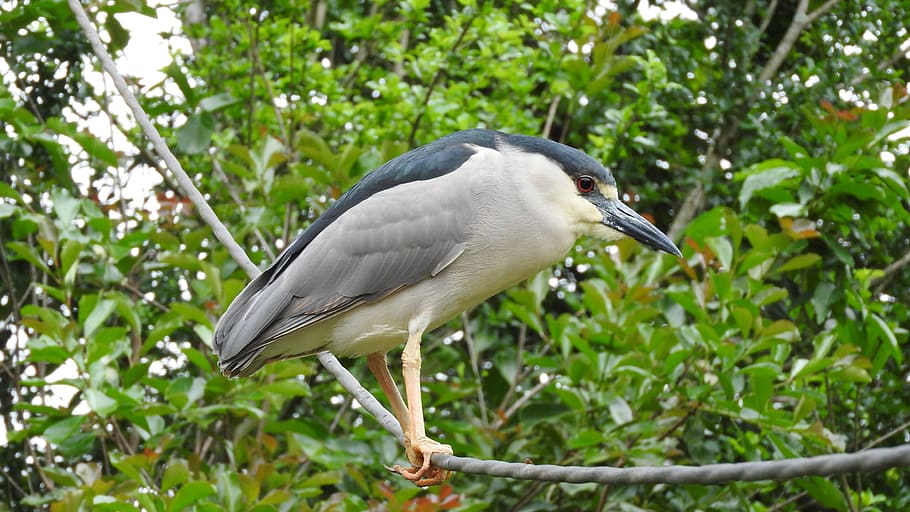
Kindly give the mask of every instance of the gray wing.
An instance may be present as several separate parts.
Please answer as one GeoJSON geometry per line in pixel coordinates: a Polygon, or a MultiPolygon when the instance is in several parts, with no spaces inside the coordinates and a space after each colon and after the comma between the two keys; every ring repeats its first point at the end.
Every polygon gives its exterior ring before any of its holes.
{"type": "MultiPolygon", "coordinates": [[[[265,363],[254,359],[269,343],[286,334],[333,317],[361,304],[378,300],[403,287],[417,283],[441,271],[462,254],[470,225],[476,216],[475,185],[451,187],[452,175],[410,183],[379,192],[344,213],[317,235],[277,278],[267,283],[254,280],[235,301],[222,318],[216,331],[216,347],[220,354],[223,371],[228,374],[249,374],[265,363]]],[[[317,351],[320,347],[295,347],[295,354],[317,351]]]]}

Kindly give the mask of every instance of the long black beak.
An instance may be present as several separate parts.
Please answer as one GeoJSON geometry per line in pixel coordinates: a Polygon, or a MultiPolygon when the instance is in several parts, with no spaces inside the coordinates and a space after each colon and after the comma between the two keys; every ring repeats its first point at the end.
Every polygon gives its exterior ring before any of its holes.
{"type": "Polygon", "coordinates": [[[638,241],[650,247],[678,257],[682,256],[681,252],[669,238],[661,231],[621,201],[604,198],[596,204],[604,216],[603,222],[607,226],[625,234],[638,241]]]}

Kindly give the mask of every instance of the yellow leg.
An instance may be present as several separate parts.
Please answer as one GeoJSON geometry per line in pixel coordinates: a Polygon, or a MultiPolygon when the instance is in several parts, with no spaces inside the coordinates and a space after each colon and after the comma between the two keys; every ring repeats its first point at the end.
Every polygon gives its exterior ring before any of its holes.
{"type": "Polygon", "coordinates": [[[401,394],[394,382],[388,368],[385,353],[375,353],[367,355],[367,363],[369,368],[379,383],[383,391],[388,398],[393,412],[401,427],[404,434],[405,442],[408,449],[410,440],[409,435],[410,430],[409,421],[409,413],[401,394]]]}
{"type": "Polygon", "coordinates": [[[410,422],[407,431],[410,435],[410,448],[408,455],[409,461],[416,467],[409,469],[396,468],[401,475],[421,486],[435,485],[440,483],[448,478],[450,472],[431,467],[431,457],[433,453],[453,454],[451,446],[442,444],[430,439],[426,436],[422,405],[420,382],[421,359],[420,346],[423,329],[412,329],[402,355],[403,376],[410,422]]]}

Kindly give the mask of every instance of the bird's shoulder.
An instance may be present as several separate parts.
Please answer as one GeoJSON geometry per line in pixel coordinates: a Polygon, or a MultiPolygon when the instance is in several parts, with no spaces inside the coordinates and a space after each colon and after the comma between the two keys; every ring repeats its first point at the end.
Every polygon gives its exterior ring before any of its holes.
{"type": "Polygon", "coordinates": [[[403,154],[387,162],[380,167],[366,175],[351,188],[341,196],[282,253],[265,272],[270,274],[266,282],[270,282],[283,272],[318,235],[350,209],[382,191],[416,181],[429,180],[443,176],[457,170],[477,152],[476,147],[495,148],[504,134],[493,130],[473,129],[453,133],[403,154]]]}

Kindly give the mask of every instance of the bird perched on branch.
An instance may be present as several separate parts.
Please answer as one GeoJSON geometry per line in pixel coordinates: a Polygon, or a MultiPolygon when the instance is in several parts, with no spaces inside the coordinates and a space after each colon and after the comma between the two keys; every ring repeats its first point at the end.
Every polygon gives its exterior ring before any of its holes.
{"type": "Polygon", "coordinates": [[[420,344],[423,333],[438,327],[469,308],[561,260],[582,234],[610,241],[627,235],[651,247],[680,257],[680,252],[670,239],[620,200],[612,173],[592,157],[569,146],[539,138],[477,129],[454,133],[395,158],[364,177],[336,201],[267,268],[239,294],[221,318],[215,330],[214,345],[224,375],[248,376],[269,362],[327,351],[339,356],[367,356],[368,366],[379,382],[404,433],[406,452],[413,468],[395,468],[403,476],[421,486],[440,483],[448,473],[430,465],[433,453],[452,454],[452,448],[426,437],[420,387],[420,344]],[[402,369],[406,403],[386,367],[386,352],[404,343],[402,369]]]}

